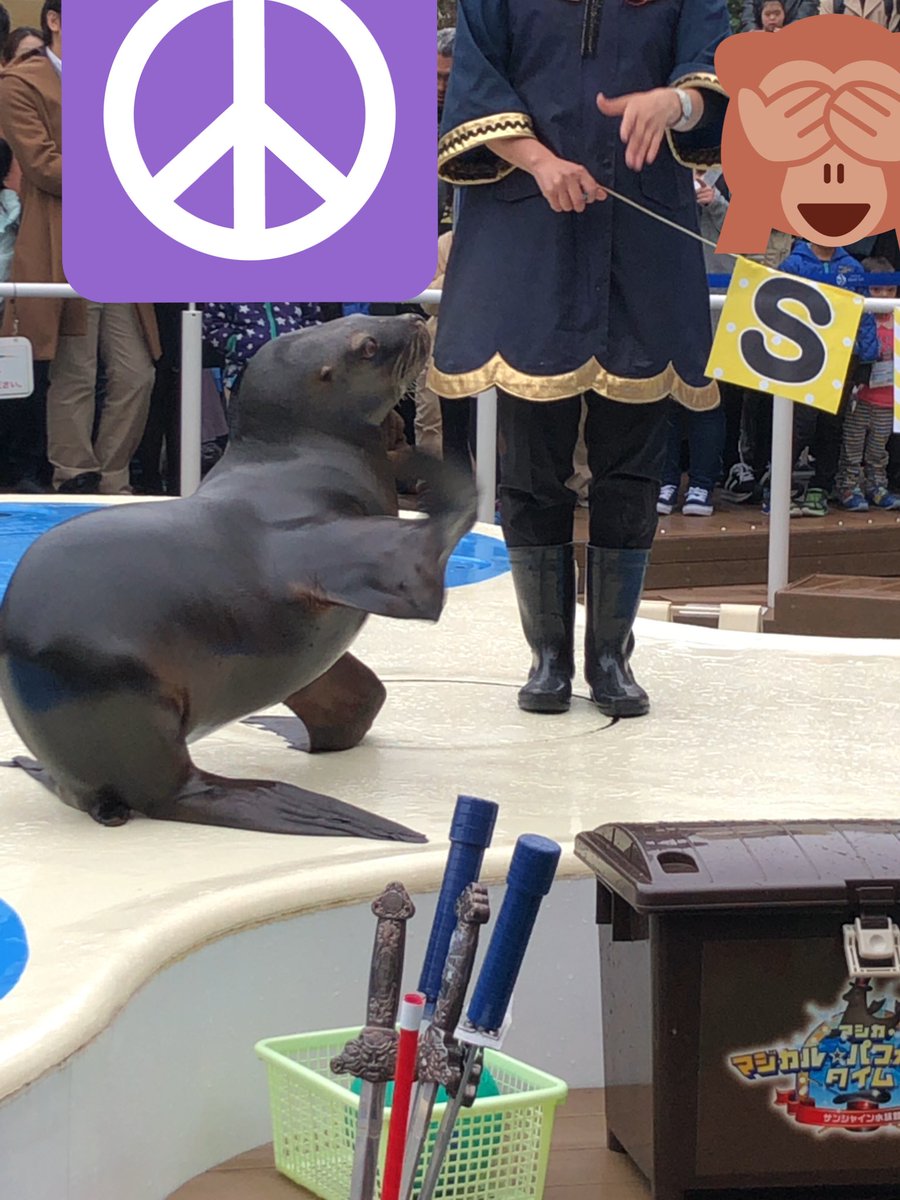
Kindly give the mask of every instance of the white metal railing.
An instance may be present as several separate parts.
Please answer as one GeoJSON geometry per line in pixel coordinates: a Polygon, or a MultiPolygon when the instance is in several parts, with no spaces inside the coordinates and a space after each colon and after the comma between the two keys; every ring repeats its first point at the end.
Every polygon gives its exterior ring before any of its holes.
{"type": "MultiPolygon", "coordinates": [[[[773,395],[773,405],[767,594],[769,607],[774,607],[775,593],[789,582],[790,513],[793,454],[793,402],[786,398],[773,395]]],[[[193,494],[200,482],[202,409],[202,313],[193,303],[182,315],[181,397],[181,446],[180,463],[181,495],[193,494]]],[[[497,392],[492,388],[478,396],[476,477],[479,496],[478,520],[493,524],[495,511],[497,434],[497,392]]],[[[0,283],[0,298],[80,298],[73,288],[64,284],[38,283],[0,283]]],[[[865,298],[865,311],[885,313],[900,307],[900,300],[865,298]]],[[[428,289],[408,303],[440,305],[442,297],[440,289],[428,289]]],[[[726,300],[724,293],[709,296],[711,309],[721,309],[726,300]]]]}

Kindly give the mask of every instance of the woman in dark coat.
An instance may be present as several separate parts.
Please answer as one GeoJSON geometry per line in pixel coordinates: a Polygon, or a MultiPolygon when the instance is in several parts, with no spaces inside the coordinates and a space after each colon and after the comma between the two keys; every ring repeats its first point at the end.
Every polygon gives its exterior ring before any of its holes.
{"type": "Polygon", "coordinates": [[[698,229],[691,167],[717,163],[726,101],[713,71],[714,49],[730,31],[726,0],[459,0],[455,56],[442,120],[439,165],[442,177],[460,186],[461,201],[429,384],[439,396],[462,398],[497,385],[500,423],[501,510],[524,631],[533,653],[533,667],[518,702],[529,712],[561,712],[569,707],[574,666],[575,569],[572,543],[575,496],[568,488],[583,393],[588,401],[587,439],[592,480],[587,598],[586,676],[595,702],[610,716],[642,715],[650,704],[630,670],[631,634],[656,525],[656,504],[666,444],[666,397],[698,410],[717,406],[718,388],[704,375],[712,336],[701,245],[602,192],[604,184],[688,230],[698,229]]]}

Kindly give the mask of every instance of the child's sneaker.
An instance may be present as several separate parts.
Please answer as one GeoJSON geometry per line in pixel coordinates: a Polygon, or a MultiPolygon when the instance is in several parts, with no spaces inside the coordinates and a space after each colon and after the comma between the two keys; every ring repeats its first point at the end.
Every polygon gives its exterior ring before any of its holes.
{"type": "MultiPolygon", "coordinates": [[[[765,487],[762,502],[762,511],[764,515],[770,515],[770,490],[765,487]]],[[[800,517],[802,514],[800,505],[796,498],[792,496],[790,507],[790,518],[800,517]]]]}
{"type": "Polygon", "coordinates": [[[677,486],[668,484],[661,487],[657,501],[656,510],[659,515],[671,515],[674,510],[677,500],[678,490],[677,486]]]}
{"type": "Polygon", "coordinates": [[[900,497],[882,486],[867,492],[867,497],[869,505],[886,510],[893,510],[900,509],[900,497]]]}
{"type": "Polygon", "coordinates": [[[737,461],[730,469],[723,485],[723,492],[728,500],[734,503],[743,503],[752,497],[756,488],[756,480],[752,468],[742,461],[737,461]]]}
{"type": "Polygon", "coordinates": [[[849,511],[864,512],[869,510],[869,504],[859,487],[841,492],[839,502],[844,510],[849,511]]]}
{"type": "Polygon", "coordinates": [[[829,511],[827,497],[825,491],[819,488],[809,488],[800,505],[801,515],[808,517],[826,517],[829,511]]]}
{"type": "Polygon", "coordinates": [[[694,486],[689,486],[682,509],[683,515],[698,516],[712,516],[714,509],[708,489],[694,486]]]}

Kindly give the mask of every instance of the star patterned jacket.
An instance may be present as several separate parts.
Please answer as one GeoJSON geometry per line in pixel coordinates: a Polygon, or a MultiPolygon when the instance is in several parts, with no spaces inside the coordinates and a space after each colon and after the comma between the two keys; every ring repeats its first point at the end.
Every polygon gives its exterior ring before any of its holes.
{"type": "Polygon", "coordinates": [[[300,303],[208,304],[203,305],[203,335],[208,344],[224,355],[223,386],[233,392],[251,358],[268,342],[282,335],[323,323],[320,305],[313,303],[300,303]]]}

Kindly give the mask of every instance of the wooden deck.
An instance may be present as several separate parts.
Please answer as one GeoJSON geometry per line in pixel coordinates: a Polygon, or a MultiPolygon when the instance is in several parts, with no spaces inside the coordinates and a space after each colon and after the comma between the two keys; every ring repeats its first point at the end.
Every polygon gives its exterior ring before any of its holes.
{"type": "MultiPolygon", "coordinates": [[[[605,1129],[603,1115],[603,1092],[599,1090],[581,1090],[570,1093],[567,1103],[557,1111],[551,1157],[544,1200],[648,1200],[650,1190],[630,1160],[605,1148],[605,1129]]],[[[271,1145],[266,1145],[229,1161],[180,1188],[168,1200],[313,1200],[310,1194],[278,1174],[274,1169],[271,1145]]]]}
{"type": "MultiPolygon", "coordinates": [[[[768,545],[768,519],[759,508],[723,507],[707,518],[686,517],[678,513],[661,518],[645,583],[645,597],[681,603],[693,601],[708,603],[765,603],[768,545]]],[[[833,509],[825,518],[794,518],[791,522],[790,581],[816,574],[900,577],[900,514],[893,512],[848,513],[833,509]]],[[[583,564],[585,543],[588,538],[587,512],[578,508],[575,520],[579,562],[583,564]]]]}

